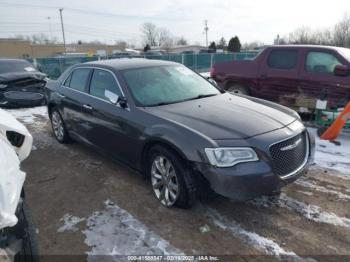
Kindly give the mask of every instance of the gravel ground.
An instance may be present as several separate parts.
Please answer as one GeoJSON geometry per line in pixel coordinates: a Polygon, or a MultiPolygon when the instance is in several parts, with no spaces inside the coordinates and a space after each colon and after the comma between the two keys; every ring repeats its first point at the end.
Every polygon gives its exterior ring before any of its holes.
{"type": "MultiPolygon", "coordinates": [[[[142,255],[146,254],[211,255],[234,255],[234,261],[262,261],[267,259],[266,255],[292,255],[292,260],[343,261],[350,261],[350,177],[340,172],[315,165],[306,176],[284,189],[280,199],[263,197],[244,203],[236,203],[222,197],[218,197],[208,202],[200,202],[191,210],[169,209],[161,206],[152,194],[150,182],[125,166],[115,162],[83,145],[76,143],[61,146],[53,137],[44,107],[30,111],[12,111],[30,130],[34,138],[34,146],[31,156],[23,163],[22,168],[27,174],[25,189],[28,203],[31,208],[38,235],[40,253],[44,255],[76,255],[83,261],[99,261],[103,258],[95,255],[142,255]]],[[[232,257],[223,257],[222,260],[233,261],[232,257]]],[[[44,256],[43,260],[51,261],[52,257],[44,256]]],[[[103,257],[106,261],[112,257],[103,257]]]]}

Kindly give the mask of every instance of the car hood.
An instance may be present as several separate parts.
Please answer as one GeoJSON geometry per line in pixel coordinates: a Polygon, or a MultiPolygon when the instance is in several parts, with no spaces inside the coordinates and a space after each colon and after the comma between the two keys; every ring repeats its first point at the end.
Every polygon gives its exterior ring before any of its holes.
{"type": "Polygon", "coordinates": [[[148,112],[154,115],[179,124],[191,129],[193,129],[214,140],[223,139],[244,139],[283,128],[296,120],[297,118],[283,112],[259,103],[254,102],[246,98],[226,93],[220,95],[168,105],[155,107],[151,107],[147,108],[148,112]]]}
{"type": "Polygon", "coordinates": [[[31,78],[39,80],[44,80],[46,76],[46,75],[40,72],[36,71],[32,72],[18,72],[4,73],[0,74],[0,81],[9,82],[10,82],[22,79],[31,78]]]}

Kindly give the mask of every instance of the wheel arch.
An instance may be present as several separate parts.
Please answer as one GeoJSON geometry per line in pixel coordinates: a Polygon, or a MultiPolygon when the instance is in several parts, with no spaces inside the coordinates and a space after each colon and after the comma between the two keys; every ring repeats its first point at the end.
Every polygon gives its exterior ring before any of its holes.
{"type": "Polygon", "coordinates": [[[186,166],[190,167],[190,162],[184,153],[177,146],[170,142],[162,139],[149,139],[144,145],[142,149],[141,158],[141,166],[144,173],[147,174],[147,169],[146,171],[147,166],[147,162],[150,150],[154,147],[158,145],[163,147],[169,150],[175,154],[182,160],[183,160],[186,166]]]}

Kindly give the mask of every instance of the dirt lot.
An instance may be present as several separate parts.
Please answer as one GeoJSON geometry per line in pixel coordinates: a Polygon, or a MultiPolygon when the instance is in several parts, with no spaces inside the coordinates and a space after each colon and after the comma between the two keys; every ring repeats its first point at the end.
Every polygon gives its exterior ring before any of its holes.
{"type": "MultiPolygon", "coordinates": [[[[22,165],[27,174],[26,187],[27,199],[36,224],[41,254],[91,254],[183,254],[238,255],[234,260],[265,260],[264,256],[245,256],[249,255],[295,255],[293,259],[312,258],[318,261],[350,261],[350,178],[335,171],[327,170],[315,166],[305,177],[284,189],[281,199],[261,198],[245,203],[236,203],[220,197],[208,202],[199,203],[191,210],[169,209],[161,206],[153,195],[149,181],[122,165],[114,162],[83,145],[76,143],[61,145],[54,139],[47,118],[39,114],[31,117],[19,119],[27,125],[34,137],[34,149],[31,155],[22,165]]],[[[87,257],[79,257],[85,261],[87,257]]]]}

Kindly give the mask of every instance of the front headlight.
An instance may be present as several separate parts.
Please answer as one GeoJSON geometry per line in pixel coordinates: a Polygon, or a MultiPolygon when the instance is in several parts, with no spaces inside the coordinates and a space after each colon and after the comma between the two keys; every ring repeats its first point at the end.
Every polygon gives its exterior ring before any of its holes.
{"type": "Polygon", "coordinates": [[[211,165],[218,167],[230,167],[242,162],[245,162],[258,161],[259,159],[256,153],[252,148],[246,147],[234,147],[230,148],[205,148],[205,152],[209,160],[211,165]]]}
{"type": "Polygon", "coordinates": [[[3,84],[0,84],[0,89],[4,89],[8,86],[7,85],[3,84]]]}

